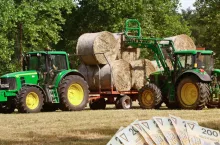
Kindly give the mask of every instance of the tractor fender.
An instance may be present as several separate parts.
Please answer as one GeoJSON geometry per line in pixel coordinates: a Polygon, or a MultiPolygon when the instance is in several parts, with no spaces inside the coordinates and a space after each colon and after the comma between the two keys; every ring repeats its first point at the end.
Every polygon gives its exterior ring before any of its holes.
{"type": "Polygon", "coordinates": [[[211,82],[212,81],[210,76],[208,75],[210,74],[204,73],[203,74],[192,70],[189,70],[183,73],[178,77],[176,81],[176,86],[180,80],[181,82],[181,79],[188,76],[192,76],[196,77],[202,81],[205,82],[211,82]]]}
{"type": "Polygon", "coordinates": [[[60,83],[63,78],[69,75],[76,75],[81,76],[85,81],[85,78],[81,73],[76,70],[65,70],[61,72],[56,76],[56,78],[54,80],[54,86],[57,88],[58,87],[60,83]]]}
{"type": "MultiPolygon", "coordinates": [[[[31,86],[39,88],[43,93],[44,96],[48,96],[47,95],[45,91],[41,86],[33,84],[24,84],[24,86],[31,86]]],[[[22,85],[22,87],[23,87],[23,86],[22,85]]]]}

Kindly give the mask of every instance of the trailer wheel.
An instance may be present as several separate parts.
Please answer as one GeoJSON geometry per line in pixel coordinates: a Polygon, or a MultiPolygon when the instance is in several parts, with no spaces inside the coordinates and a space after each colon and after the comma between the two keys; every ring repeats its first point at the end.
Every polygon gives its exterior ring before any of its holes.
{"type": "Polygon", "coordinates": [[[64,111],[79,111],[84,109],[88,101],[89,93],[87,82],[81,77],[76,75],[70,75],[66,77],[65,77],[60,84],[59,87],[60,104],[59,108],[64,111]]]}
{"type": "Polygon", "coordinates": [[[132,102],[131,98],[127,95],[124,96],[119,99],[120,108],[123,109],[130,109],[132,106],[132,102]]]}
{"type": "Polygon", "coordinates": [[[90,109],[95,110],[105,109],[106,107],[106,102],[104,98],[101,98],[97,100],[91,100],[89,103],[90,109]]]}
{"type": "Polygon", "coordinates": [[[116,109],[122,109],[122,108],[120,104],[120,100],[121,96],[117,97],[117,98],[115,102],[115,105],[116,109]]]}
{"type": "Polygon", "coordinates": [[[40,112],[44,103],[43,104],[44,97],[43,99],[43,94],[41,90],[39,88],[31,86],[24,86],[26,87],[22,87],[20,91],[18,93],[16,97],[16,106],[18,110],[18,112],[23,113],[35,113],[40,112]]]}
{"type": "Polygon", "coordinates": [[[210,93],[209,90],[208,85],[205,83],[200,82],[199,80],[191,77],[187,77],[187,78],[182,79],[178,85],[177,90],[177,95],[179,104],[182,109],[194,109],[199,110],[203,109],[208,101],[210,93]]]}
{"type": "Polygon", "coordinates": [[[154,84],[150,84],[152,83],[146,85],[139,90],[139,94],[138,99],[140,107],[144,109],[153,109],[162,102],[162,97],[160,89],[154,84]]]}

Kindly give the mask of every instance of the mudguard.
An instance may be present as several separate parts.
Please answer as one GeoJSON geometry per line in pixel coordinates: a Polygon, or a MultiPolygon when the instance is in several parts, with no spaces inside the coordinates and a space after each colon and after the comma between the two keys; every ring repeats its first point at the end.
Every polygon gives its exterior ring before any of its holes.
{"type": "Polygon", "coordinates": [[[53,86],[57,88],[59,85],[59,84],[64,77],[68,75],[78,75],[85,79],[85,78],[81,73],[76,70],[65,70],[61,72],[56,76],[55,80],[54,78],[54,83],[53,84],[55,85],[53,86]]]}
{"type": "Polygon", "coordinates": [[[212,81],[210,75],[208,73],[204,72],[199,72],[199,70],[195,69],[197,70],[190,70],[186,71],[179,76],[176,81],[177,82],[178,82],[183,78],[186,76],[193,76],[193,75],[199,79],[204,82],[211,82],[212,81]]]}

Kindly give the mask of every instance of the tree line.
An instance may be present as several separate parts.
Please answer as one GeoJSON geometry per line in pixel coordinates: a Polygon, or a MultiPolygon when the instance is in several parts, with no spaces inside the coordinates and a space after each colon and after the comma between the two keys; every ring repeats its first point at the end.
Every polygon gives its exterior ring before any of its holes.
{"type": "MultiPolygon", "coordinates": [[[[220,41],[220,0],[197,0],[194,4],[196,10],[184,9],[181,13],[177,11],[181,5],[179,0],[110,0],[62,0],[64,1],[56,0],[0,0],[0,7],[0,62],[1,66],[0,71],[1,74],[20,70],[22,54],[29,51],[44,50],[45,47],[49,46],[55,50],[62,50],[71,54],[75,54],[75,47],[79,36],[84,33],[105,31],[116,32],[123,32],[125,19],[134,18],[139,20],[141,24],[143,36],[150,37],[167,37],[185,33],[184,34],[191,35],[198,47],[204,47],[208,49],[213,50],[217,53],[216,58],[217,65],[220,61],[218,56],[220,52],[218,48],[220,41]]],[[[142,51],[142,57],[147,57],[148,53],[147,49],[142,51]]]]}

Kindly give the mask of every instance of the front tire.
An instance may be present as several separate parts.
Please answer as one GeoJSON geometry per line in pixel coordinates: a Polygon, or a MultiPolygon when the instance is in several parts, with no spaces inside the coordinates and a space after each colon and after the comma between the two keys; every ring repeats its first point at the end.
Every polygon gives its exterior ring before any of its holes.
{"type": "Polygon", "coordinates": [[[154,84],[151,83],[146,85],[139,90],[139,94],[138,99],[140,107],[144,109],[153,109],[158,106],[159,106],[159,105],[162,101],[162,97],[160,89],[154,84]]]}
{"type": "Polygon", "coordinates": [[[76,75],[70,75],[66,77],[65,77],[60,84],[59,89],[60,102],[60,106],[59,108],[64,111],[79,111],[84,109],[88,102],[89,94],[88,86],[86,81],[81,77],[76,75]]]}
{"type": "Polygon", "coordinates": [[[208,84],[201,82],[197,79],[191,77],[187,77],[187,78],[182,79],[178,85],[177,90],[177,95],[179,104],[182,109],[189,109],[200,110],[204,108],[208,100],[210,92],[209,94],[208,84]]]}
{"type": "Polygon", "coordinates": [[[44,103],[43,102],[44,100],[42,91],[38,88],[33,86],[26,86],[22,88],[21,89],[17,95],[16,98],[16,104],[18,111],[18,112],[23,113],[35,113],[40,112],[44,103]]]}

